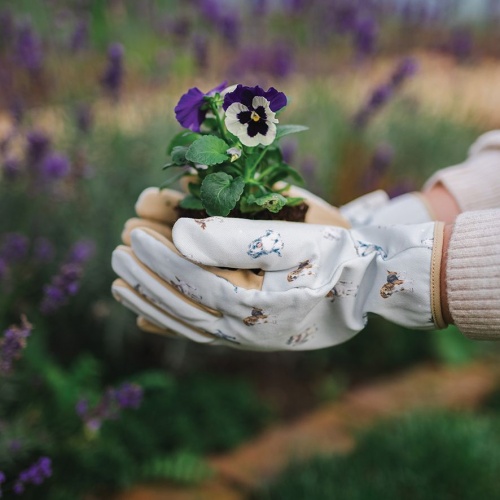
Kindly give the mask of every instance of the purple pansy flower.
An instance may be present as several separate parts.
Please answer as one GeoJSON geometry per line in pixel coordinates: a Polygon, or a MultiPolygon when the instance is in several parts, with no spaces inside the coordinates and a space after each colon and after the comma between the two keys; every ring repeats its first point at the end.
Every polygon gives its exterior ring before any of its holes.
{"type": "Polygon", "coordinates": [[[239,138],[242,144],[247,146],[268,145],[272,143],[276,136],[276,125],[278,121],[275,117],[276,112],[287,105],[287,99],[284,93],[278,91],[272,87],[265,91],[260,86],[248,87],[239,84],[234,90],[225,95],[223,107],[226,113],[225,123],[228,130],[239,138]]]}
{"type": "Polygon", "coordinates": [[[205,119],[208,110],[208,106],[203,106],[206,104],[205,99],[206,96],[212,96],[217,93],[222,91],[226,86],[228,82],[223,82],[205,94],[196,87],[189,89],[180,99],[174,110],[177,120],[184,128],[188,128],[194,132],[200,132],[201,125],[205,119]]]}

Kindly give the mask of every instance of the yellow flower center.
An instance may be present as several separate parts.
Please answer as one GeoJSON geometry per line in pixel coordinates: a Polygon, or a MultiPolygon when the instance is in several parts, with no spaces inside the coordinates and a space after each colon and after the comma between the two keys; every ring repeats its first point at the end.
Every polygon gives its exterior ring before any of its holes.
{"type": "Polygon", "coordinates": [[[251,114],[251,119],[256,122],[258,122],[260,120],[260,116],[254,111],[252,111],[251,114]]]}

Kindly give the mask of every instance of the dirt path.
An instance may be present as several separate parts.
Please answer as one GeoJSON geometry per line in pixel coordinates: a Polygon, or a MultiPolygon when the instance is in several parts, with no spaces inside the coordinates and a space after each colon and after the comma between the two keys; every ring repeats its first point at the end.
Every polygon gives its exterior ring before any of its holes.
{"type": "Polygon", "coordinates": [[[289,425],[270,428],[252,441],[227,454],[208,459],[215,472],[213,479],[201,485],[191,488],[173,487],[167,484],[138,486],[117,496],[112,500],[237,500],[245,498],[245,494],[278,474],[292,458],[304,459],[320,452],[345,452],[353,446],[355,433],[361,428],[371,425],[378,419],[404,413],[419,408],[473,409],[494,389],[500,375],[500,365],[497,360],[493,359],[459,367],[444,367],[425,365],[391,377],[373,382],[348,393],[337,402],[326,405],[289,425]]]}

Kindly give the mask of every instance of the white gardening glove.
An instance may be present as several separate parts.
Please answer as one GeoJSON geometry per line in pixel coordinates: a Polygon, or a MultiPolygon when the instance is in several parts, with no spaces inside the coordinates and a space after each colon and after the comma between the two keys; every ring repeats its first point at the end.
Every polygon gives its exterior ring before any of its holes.
{"type": "Polygon", "coordinates": [[[113,268],[123,280],[114,283],[113,290],[115,297],[158,329],[173,330],[193,340],[254,350],[316,349],[331,346],[347,340],[365,327],[368,313],[378,314],[395,323],[411,328],[432,329],[445,326],[440,310],[439,281],[443,227],[442,223],[427,223],[410,226],[370,227],[350,230],[321,225],[211,217],[207,219],[180,219],[173,228],[174,243],[184,256],[178,254],[170,241],[149,229],[134,229],[131,236],[132,248],[120,247],[113,253],[113,268]],[[248,270],[256,268],[264,270],[260,277],[248,270]],[[223,270],[206,266],[243,269],[239,271],[223,270]]]}
{"type": "Polygon", "coordinates": [[[432,210],[424,197],[418,192],[407,193],[391,199],[384,190],[378,190],[362,196],[344,205],[339,207],[340,212],[350,223],[352,227],[357,227],[371,225],[414,224],[428,222],[435,220],[432,210]]]}

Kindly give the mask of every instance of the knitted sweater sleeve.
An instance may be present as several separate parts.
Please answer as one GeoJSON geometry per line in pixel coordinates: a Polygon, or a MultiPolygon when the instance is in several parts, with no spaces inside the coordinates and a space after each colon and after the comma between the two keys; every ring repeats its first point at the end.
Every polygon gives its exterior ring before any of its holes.
{"type": "Polygon", "coordinates": [[[470,146],[468,157],[463,163],[437,171],[424,185],[424,191],[440,181],[455,198],[462,212],[500,207],[500,130],[493,130],[482,135],[470,146]]]}
{"type": "Polygon", "coordinates": [[[457,218],[448,248],[447,273],[447,295],[451,315],[456,325],[464,335],[472,339],[485,340],[500,340],[500,209],[464,212],[457,218]]]}

